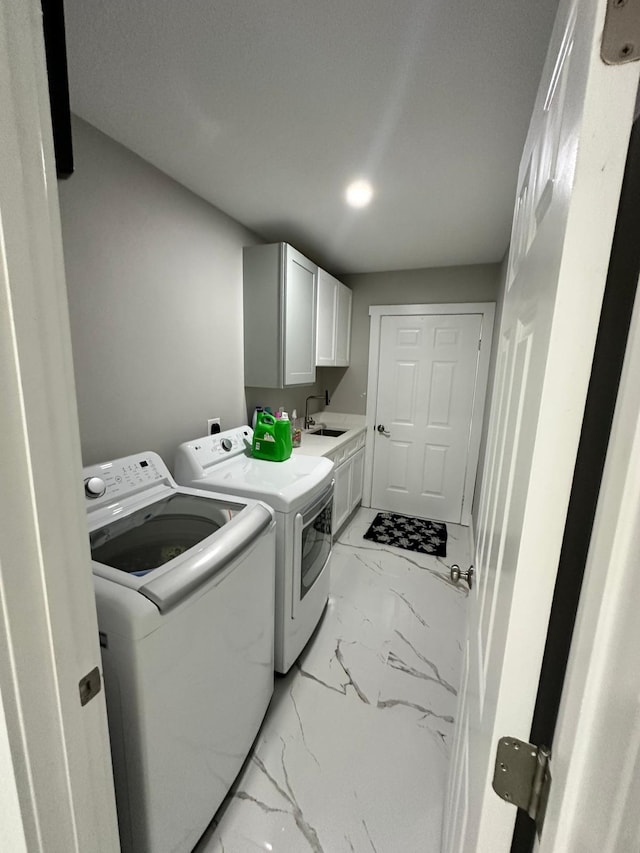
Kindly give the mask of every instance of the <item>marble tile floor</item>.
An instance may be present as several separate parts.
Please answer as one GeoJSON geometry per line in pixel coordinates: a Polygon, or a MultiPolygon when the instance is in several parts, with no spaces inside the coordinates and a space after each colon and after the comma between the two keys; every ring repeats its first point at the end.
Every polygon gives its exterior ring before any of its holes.
{"type": "Polygon", "coordinates": [[[252,752],[225,803],[193,853],[307,853],[439,853],[442,813],[462,662],[462,648],[467,592],[449,582],[449,565],[455,561],[465,568],[470,564],[468,528],[450,524],[446,559],[372,543],[362,538],[377,511],[361,508],[336,542],[332,559],[332,591],[322,621],[301,657],[285,677],[277,677],[274,697],[252,752]]]}

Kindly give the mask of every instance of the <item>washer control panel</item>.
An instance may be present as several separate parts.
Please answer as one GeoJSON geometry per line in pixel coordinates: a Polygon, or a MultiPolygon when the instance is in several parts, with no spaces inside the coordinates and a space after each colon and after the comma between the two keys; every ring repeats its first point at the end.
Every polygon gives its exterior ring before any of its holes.
{"type": "Polygon", "coordinates": [[[107,463],[91,466],[84,470],[84,483],[85,495],[88,501],[94,501],[102,497],[110,501],[117,500],[130,493],[138,491],[142,488],[153,485],[167,479],[170,475],[168,470],[158,455],[154,453],[145,453],[123,458],[107,463]]]}

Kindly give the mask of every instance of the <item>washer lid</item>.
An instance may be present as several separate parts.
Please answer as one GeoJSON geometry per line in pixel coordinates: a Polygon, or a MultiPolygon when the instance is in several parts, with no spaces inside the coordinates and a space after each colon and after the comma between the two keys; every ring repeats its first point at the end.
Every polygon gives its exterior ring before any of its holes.
{"type": "Polygon", "coordinates": [[[108,581],[134,590],[154,603],[162,613],[166,613],[223,570],[258,538],[273,522],[273,511],[263,504],[251,502],[245,506],[201,495],[177,493],[164,500],[150,504],[91,533],[93,572],[108,581]],[[183,499],[195,498],[198,504],[184,505],[179,513],[163,515],[176,499],[183,499]],[[139,524],[135,524],[135,516],[139,516],[139,524]],[[206,504],[214,505],[208,510],[206,504]]]}
{"type": "Polygon", "coordinates": [[[245,508],[245,504],[226,502],[203,496],[175,491],[124,516],[119,517],[90,533],[90,543],[93,560],[121,571],[141,577],[181,555],[218,531],[245,508]]]}
{"type": "Polygon", "coordinates": [[[230,494],[263,500],[278,511],[286,512],[304,505],[329,484],[334,466],[332,461],[323,457],[296,455],[282,462],[265,461],[245,456],[237,456],[209,468],[204,478],[193,480],[190,484],[193,488],[218,490],[230,494]]]}

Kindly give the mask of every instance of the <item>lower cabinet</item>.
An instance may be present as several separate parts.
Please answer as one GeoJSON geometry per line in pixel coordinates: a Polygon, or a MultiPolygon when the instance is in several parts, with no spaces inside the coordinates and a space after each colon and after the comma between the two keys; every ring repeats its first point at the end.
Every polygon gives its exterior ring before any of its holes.
{"type": "Polygon", "coordinates": [[[334,498],[332,518],[332,534],[337,531],[348,516],[350,512],[351,465],[349,460],[335,469],[334,475],[335,479],[334,492],[334,498]]]}
{"type": "Polygon", "coordinates": [[[350,497],[351,511],[361,502],[363,493],[364,469],[364,461],[365,451],[363,447],[351,458],[351,493],[350,497]]]}
{"type": "Polygon", "coordinates": [[[335,480],[334,493],[332,535],[337,532],[362,499],[364,471],[364,448],[360,448],[354,455],[349,457],[335,468],[334,475],[335,480]]]}

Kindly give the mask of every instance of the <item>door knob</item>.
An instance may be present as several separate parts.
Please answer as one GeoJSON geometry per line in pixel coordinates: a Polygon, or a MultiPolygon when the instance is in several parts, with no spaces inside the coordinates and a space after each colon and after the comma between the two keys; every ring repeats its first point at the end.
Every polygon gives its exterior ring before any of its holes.
{"type": "Polygon", "coordinates": [[[468,583],[469,589],[472,589],[472,585],[474,572],[473,566],[470,566],[468,570],[466,571],[461,570],[458,564],[452,564],[450,569],[451,579],[454,584],[458,584],[461,579],[468,583]]]}
{"type": "Polygon", "coordinates": [[[381,434],[386,436],[390,436],[390,432],[386,431],[385,427],[382,423],[377,426],[377,431],[381,434]]]}

